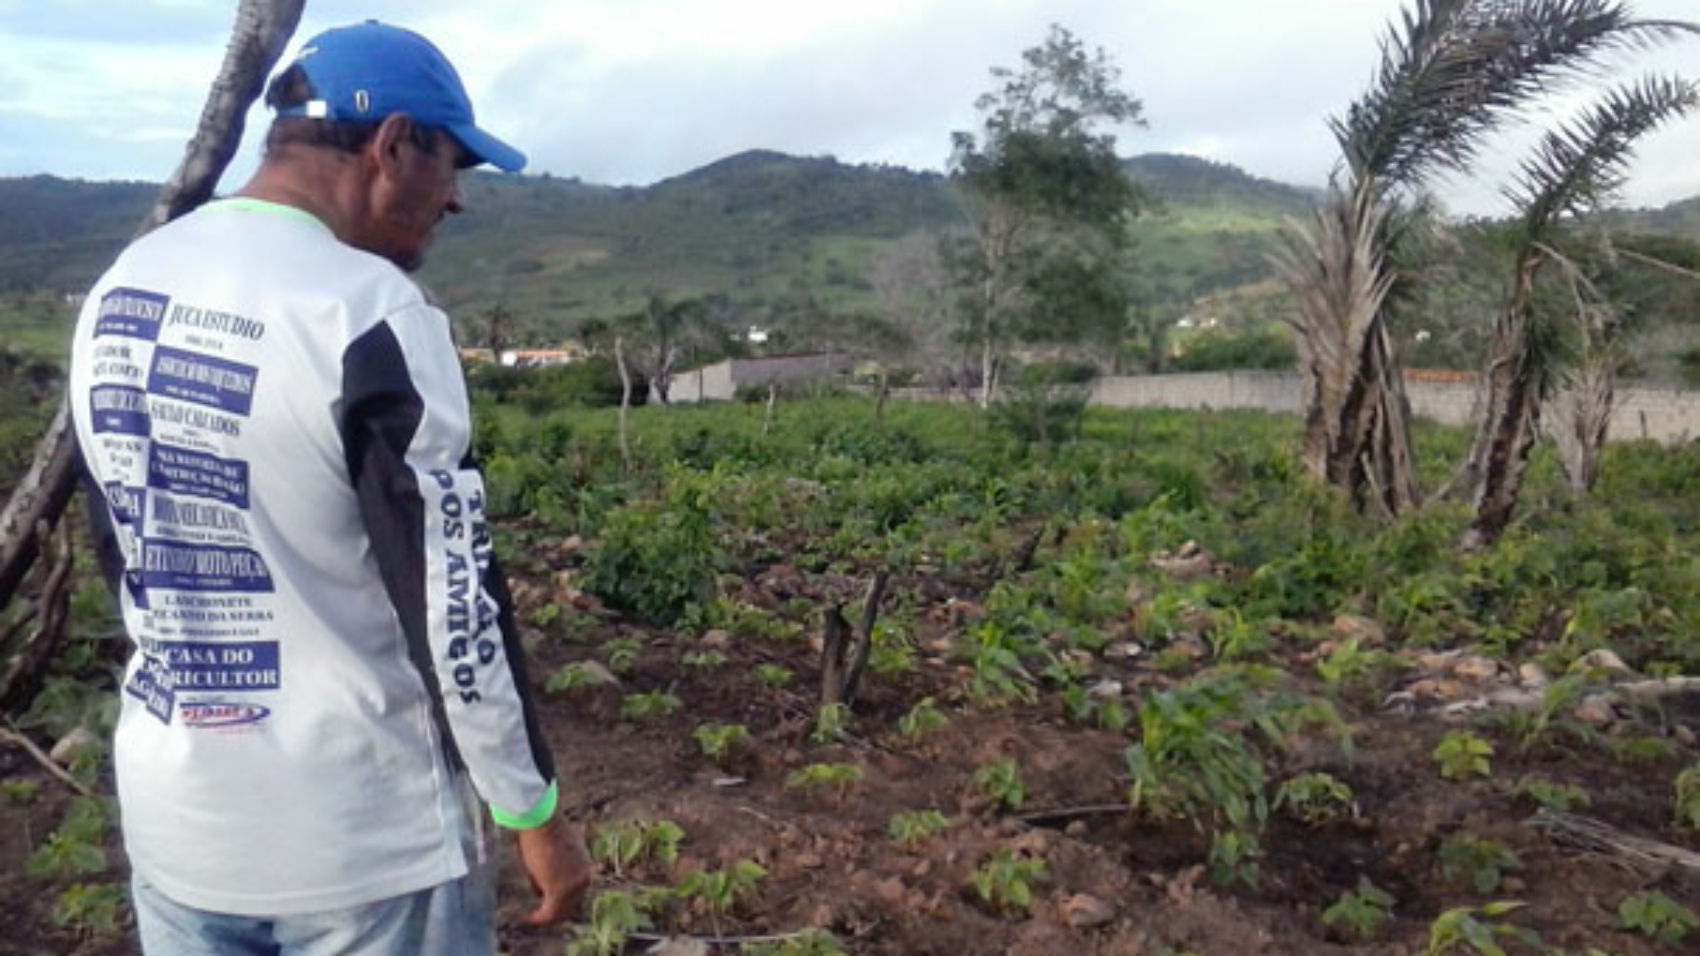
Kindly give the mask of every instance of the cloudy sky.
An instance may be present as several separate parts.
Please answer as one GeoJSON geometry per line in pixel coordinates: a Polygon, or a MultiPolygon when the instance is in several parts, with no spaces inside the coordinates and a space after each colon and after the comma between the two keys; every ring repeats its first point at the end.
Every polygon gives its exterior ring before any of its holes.
{"type": "MultiPolygon", "coordinates": [[[[1386,26],[1407,0],[811,0],[311,0],[292,49],[323,28],[372,16],[417,29],[442,46],[463,74],[483,124],[530,154],[530,170],[609,184],[648,184],[751,147],[939,170],[948,154],[949,132],[974,126],[973,99],[989,85],[988,68],[1012,64],[1056,22],[1106,50],[1146,109],[1148,128],[1122,131],[1122,152],[1180,151],[1235,164],[1257,175],[1313,186],[1325,182],[1335,155],[1324,122],[1366,86],[1386,26]]],[[[0,0],[0,176],[45,173],[89,179],[163,179],[174,169],[223,54],[235,0],[0,0]]],[[[1660,204],[1700,193],[1700,115],[1645,140],[1623,198],[1628,205],[1660,204]]],[[[1442,186],[1450,208],[1467,214],[1503,211],[1499,188],[1534,134],[1529,126],[1495,140],[1479,177],[1442,186]]],[[[1615,63],[1628,75],[1684,69],[1700,77],[1700,38],[1615,63]]],[[[1634,0],[1642,17],[1700,17],[1700,0],[1634,0]]],[[[233,189],[256,163],[252,134],[224,183],[233,189]]],[[[1536,122],[1550,122],[1586,100],[1574,95],[1555,101],[1536,122]]],[[[264,128],[265,114],[256,108],[249,129],[264,128]]]]}

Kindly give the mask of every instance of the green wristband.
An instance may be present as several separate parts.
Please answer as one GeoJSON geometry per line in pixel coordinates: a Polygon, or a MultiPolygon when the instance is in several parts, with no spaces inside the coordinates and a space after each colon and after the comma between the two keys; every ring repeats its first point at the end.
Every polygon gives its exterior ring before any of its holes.
{"type": "Polygon", "coordinates": [[[508,829],[520,830],[537,828],[548,822],[555,814],[558,804],[558,789],[557,782],[551,781],[544,794],[530,810],[520,815],[509,814],[491,805],[490,810],[493,819],[498,826],[508,829]]]}

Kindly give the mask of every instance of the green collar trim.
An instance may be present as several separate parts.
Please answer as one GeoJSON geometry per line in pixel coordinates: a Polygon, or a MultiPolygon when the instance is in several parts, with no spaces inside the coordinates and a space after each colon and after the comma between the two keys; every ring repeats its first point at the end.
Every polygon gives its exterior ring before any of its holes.
{"type": "Polygon", "coordinates": [[[309,222],[322,228],[327,228],[323,222],[310,213],[297,207],[244,196],[237,196],[215,201],[214,206],[248,212],[252,212],[309,222]]]}

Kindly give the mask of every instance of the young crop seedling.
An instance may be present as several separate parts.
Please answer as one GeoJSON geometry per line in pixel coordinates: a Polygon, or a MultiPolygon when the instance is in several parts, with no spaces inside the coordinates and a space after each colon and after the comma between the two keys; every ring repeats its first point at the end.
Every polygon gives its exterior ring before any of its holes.
{"type": "Polygon", "coordinates": [[[1625,898],[1618,907],[1619,923],[1626,929],[1638,932],[1665,945],[1679,946],[1691,931],[1700,927],[1700,916],[1659,891],[1642,891],[1625,898]]]}
{"type": "Polygon", "coordinates": [[[777,688],[783,687],[790,683],[794,677],[793,671],[779,665],[764,663],[754,668],[753,673],[757,680],[768,687],[777,688]]]}
{"type": "Polygon", "coordinates": [[[726,664],[728,659],[724,653],[718,650],[711,649],[703,651],[687,651],[682,654],[680,660],[681,665],[687,668],[701,670],[715,669],[726,664]]]}
{"type": "Polygon", "coordinates": [[[904,737],[912,741],[918,740],[944,727],[948,722],[946,715],[937,708],[932,697],[922,699],[898,720],[898,732],[904,737]]]}
{"type": "Polygon", "coordinates": [[[56,899],[52,915],[55,925],[73,930],[85,939],[105,939],[119,936],[128,924],[128,890],[123,884],[97,884],[75,883],[62,890],[56,899]]]}
{"type": "Polygon", "coordinates": [[[644,646],[641,638],[629,635],[610,639],[601,646],[606,658],[606,664],[610,671],[616,674],[628,673],[636,664],[638,656],[644,646]]]}
{"type": "Polygon", "coordinates": [[[709,870],[693,872],[683,879],[676,888],[676,894],[682,898],[699,900],[714,917],[726,914],[753,895],[767,874],[766,868],[750,860],[738,860],[728,867],[720,870],[709,870]]]}
{"type": "Polygon", "coordinates": [[[599,682],[593,670],[583,662],[571,662],[564,665],[549,677],[545,685],[546,691],[552,693],[571,692],[584,688],[596,686],[599,682]]]}
{"type": "Polygon", "coordinates": [[[842,740],[846,735],[850,717],[850,708],[845,703],[833,703],[822,706],[817,715],[815,726],[810,735],[811,742],[823,745],[842,740]]]}
{"type": "Polygon", "coordinates": [[[821,930],[807,930],[787,939],[752,944],[744,949],[745,956],[847,956],[846,952],[831,933],[821,930]]]}
{"type": "Polygon", "coordinates": [[[623,700],[619,715],[624,719],[640,722],[646,722],[663,718],[672,715],[682,706],[682,700],[664,689],[650,692],[629,694],[623,700]]]}
{"type": "Polygon", "coordinates": [[[1470,731],[1452,731],[1447,733],[1433,753],[1442,777],[1449,780],[1462,781],[1477,777],[1487,777],[1491,775],[1490,759],[1494,752],[1493,744],[1470,731]]]}
{"type": "Polygon", "coordinates": [[[728,725],[709,723],[697,727],[693,732],[693,736],[704,756],[714,764],[723,767],[729,763],[735,755],[737,750],[745,745],[751,738],[746,726],[739,724],[728,725]]]}
{"type": "Polygon", "coordinates": [[[0,796],[8,802],[19,805],[28,805],[34,801],[40,790],[40,784],[37,780],[27,779],[0,781],[0,796]]]}
{"type": "Polygon", "coordinates": [[[618,956],[625,951],[630,934],[651,928],[653,924],[650,909],[652,903],[651,894],[640,891],[605,890],[597,894],[591,905],[591,921],[566,948],[564,956],[618,956]]]}
{"type": "Polygon", "coordinates": [[[1538,935],[1525,928],[1503,921],[1502,917],[1526,905],[1515,901],[1496,901],[1479,907],[1460,907],[1445,911],[1431,923],[1426,956],[1442,956],[1449,953],[1464,952],[1463,946],[1482,956],[1506,956],[1506,952],[1497,940],[1509,937],[1539,950],[1541,944],[1538,935]]]}
{"type": "Polygon", "coordinates": [[[80,878],[106,872],[110,865],[103,846],[109,819],[105,803],[99,797],[78,797],[69,807],[60,825],[43,844],[32,853],[26,865],[27,874],[33,878],[56,879],[80,878]]]}
{"type": "Polygon", "coordinates": [[[1449,880],[1466,882],[1481,894],[1492,893],[1500,887],[1504,872],[1522,869],[1521,860],[1516,853],[1498,841],[1462,836],[1445,841],[1440,847],[1439,856],[1443,876],[1449,880]]]}
{"type": "Polygon", "coordinates": [[[1576,809],[1586,808],[1591,805],[1591,798],[1586,790],[1578,786],[1558,783],[1544,778],[1531,776],[1525,778],[1519,783],[1517,794],[1532,801],[1544,809],[1554,812],[1569,812],[1576,809]]]}
{"type": "Polygon", "coordinates": [[[1322,922],[1329,927],[1341,926],[1350,931],[1359,941],[1368,942],[1376,936],[1391,917],[1391,910],[1396,901],[1391,895],[1376,887],[1366,877],[1360,877],[1357,890],[1344,892],[1339,899],[1322,914],[1322,922]]]}
{"type": "Polygon", "coordinates": [[[1007,849],[1000,849],[971,875],[971,884],[980,900],[1002,913],[1025,913],[1030,909],[1032,901],[1032,885],[1048,878],[1045,860],[1019,857],[1007,849]]]}
{"type": "Polygon", "coordinates": [[[1340,818],[1351,812],[1354,796],[1350,787],[1327,773],[1318,772],[1296,776],[1284,782],[1278,790],[1275,805],[1279,809],[1283,809],[1294,818],[1310,826],[1318,826],[1340,818]]]}
{"type": "Polygon", "coordinates": [[[1012,810],[1020,809],[1025,802],[1026,790],[1015,758],[1005,757],[979,768],[974,775],[975,781],[994,802],[1012,810]]]}
{"type": "Polygon", "coordinates": [[[838,763],[812,763],[788,775],[786,782],[787,787],[812,792],[831,790],[838,800],[842,800],[852,786],[863,778],[863,771],[855,765],[838,763]]]}
{"type": "Polygon", "coordinates": [[[937,810],[930,809],[915,811],[902,811],[892,816],[888,822],[887,831],[894,842],[905,848],[913,848],[931,836],[949,827],[951,821],[937,810]]]}
{"type": "Polygon", "coordinates": [[[1656,764],[1676,757],[1678,752],[1675,743],[1660,737],[1647,735],[1642,735],[1619,739],[1615,738],[1609,741],[1608,748],[1614,757],[1619,763],[1631,766],[1642,766],[1656,764]]]}
{"type": "Polygon", "coordinates": [[[684,836],[684,831],[671,820],[651,821],[632,819],[609,823],[598,829],[593,838],[590,849],[593,860],[609,862],[616,877],[622,876],[625,869],[646,858],[669,864],[677,861],[678,847],[684,836]]]}
{"type": "Polygon", "coordinates": [[[1678,825],[1691,831],[1700,832],[1700,763],[1683,770],[1676,778],[1674,783],[1675,799],[1674,804],[1676,821],[1678,825]]]}

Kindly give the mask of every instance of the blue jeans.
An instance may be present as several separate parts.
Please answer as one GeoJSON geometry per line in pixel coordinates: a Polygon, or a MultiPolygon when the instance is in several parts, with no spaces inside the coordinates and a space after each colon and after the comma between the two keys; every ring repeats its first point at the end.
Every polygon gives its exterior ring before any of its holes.
{"type": "Polygon", "coordinates": [[[493,865],[485,864],[460,879],[403,896],[330,912],[270,918],[234,916],[195,910],[170,901],[138,876],[132,880],[137,927],[145,956],[491,956],[495,953],[493,865]]]}

